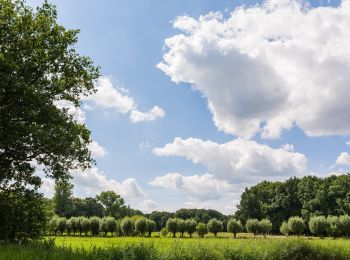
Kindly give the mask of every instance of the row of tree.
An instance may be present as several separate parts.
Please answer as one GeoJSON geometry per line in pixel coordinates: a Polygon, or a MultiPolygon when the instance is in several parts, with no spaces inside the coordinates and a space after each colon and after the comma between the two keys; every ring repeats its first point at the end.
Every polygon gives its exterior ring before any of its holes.
{"type": "MultiPolygon", "coordinates": [[[[329,217],[321,216],[315,216],[311,217],[308,223],[308,227],[310,231],[313,235],[322,237],[326,236],[333,237],[350,237],[350,216],[346,215],[338,216],[327,216],[329,217]]],[[[299,235],[304,233],[307,227],[304,220],[299,217],[292,217],[287,221],[283,222],[280,228],[280,232],[285,235],[289,235],[294,234],[299,235]]]]}
{"type": "MultiPolygon", "coordinates": [[[[315,215],[331,216],[350,215],[350,174],[338,176],[330,176],[325,178],[321,178],[313,176],[306,176],[302,178],[291,178],[284,182],[272,182],[264,181],[256,185],[246,189],[241,196],[240,204],[236,206],[238,209],[233,216],[245,224],[249,218],[258,219],[268,218],[272,223],[272,232],[277,234],[282,223],[291,217],[298,216],[304,219],[308,223],[311,217],[315,215]]],[[[306,226],[306,233],[311,235],[310,227],[306,226]]]]}

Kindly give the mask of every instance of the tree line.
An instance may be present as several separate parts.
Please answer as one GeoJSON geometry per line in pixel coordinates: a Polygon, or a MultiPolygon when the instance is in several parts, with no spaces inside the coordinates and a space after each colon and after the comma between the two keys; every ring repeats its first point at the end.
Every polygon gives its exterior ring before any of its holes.
{"type": "MultiPolygon", "coordinates": [[[[305,223],[309,223],[310,218],[314,216],[333,216],[350,215],[350,174],[338,176],[332,176],[321,178],[314,176],[307,176],[300,178],[293,177],[283,182],[274,182],[264,181],[247,189],[242,193],[240,202],[234,215],[235,218],[240,220],[244,224],[250,219],[269,219],[272,223],[272,232],[276,234],[280,232],[280,227],[284,221],[288,221],[289,218],[297,216],[303,218],[305,223]]],[[[306,234],[312,234],[310,229],[307,224],[305,230],[306,234]]]]}

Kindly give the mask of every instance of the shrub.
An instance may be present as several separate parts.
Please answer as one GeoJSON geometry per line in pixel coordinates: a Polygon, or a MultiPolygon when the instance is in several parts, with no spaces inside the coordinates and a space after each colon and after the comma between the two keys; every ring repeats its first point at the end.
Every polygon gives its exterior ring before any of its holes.
{"type": "Polygon", "coordinates": [[[187,233],[191,236],[189,237],[192,237],[192,235],[196,230],[197,222],[193,219],[188,219],[185,221],[186,229],[187,233]]]}
{"type": "Polygon", "coordinates": [[[210,220],[207,225],[208,229],[209,232],[213,233],[216,238],[217,234],[217,233],[223,230],[223,225],[222,221],[220,221],[215,218],[214,218],[210,220]]]}
{"type": "Polygon", "coordinates": [[[287,236],[290,232],[289,230],[288,223],[285,221],[283,221],[280,227],[280,231],[282,234],[287,236]]]}
{"type": "Polygon", "coordinates": [[[334,237],[338,237],[340,235],[339,224],[339,218],[336,216],[328,216],[327,219],[326,234],[329,236],[334,237]]]}
{"type": "Polygon", "coordinates": [[[108,231],[107,217],[103,217],[100,222],[100,231],[103,232],[105,236],[107,235],[108,231]]]}
{"type": "Polygon", "coordinates": [[[66,223],[67,234],[70,235],[72,231],[72,223],[71,219],[68,219],[66,223]]]}
{"type": "Polygon", "coordinates": [[[231,233],[233,233],[235,239],[237,233],[242,231],[243,229],[243,227],[240,221],[233,218],[232,218],[228,221],[227,226],[227,231],[231,233]]]}
{"type": "Polygon", "coordinates": [[[146,221],[146,230],[148,234],[149,237],[151,237],[153,231],[154,232],[156,229],[156,222],[152,220],[148,219],[146,221]]]}
{"type": "Polygon", "coordinates": [[[72,217],[68,220],[70,221],[71,229],[73,233],[74,236],[75,234],[78,230],[78,218],[76,217],[72,217]]]}
{"type": "Polygon", "coordinates": [[[125,217],[125,219],[124,217],[120,224],[121,229],[124,236],[128,236],[132,235],[134,229],[134,225],[130,218],[129,217],[125,217]]]}
{"type": "Polygon", "coordinates": [[[268,219],[262,219],[259,223],[259,231],[265,236],[271,232],[272,228],[272,224],[270,220],[268,219]]]}
{"type": "Polygon", "coordinates": [[[117,236],[122,236],[123,234],[121,227],[121,220],[120,219],[116,221],[116,232],[117,236]]]}
{"type": "Polygon", "coordinates": [[[177,219],[175,218],[169,218],[166,223],[166,227],[168,231],[172,233],[173,237],[176,237],[177,227],[177,219]]]}
{"type": "Polygon", "coordinates": [[[184,220],[179,218],[177,220],[177,230],[180,234],[181,237],[183,237],[183,236],[186,231],[186,224],[184,220]]]}
{"type": "MultiPolygon", "coordinates": [[[[117,229],[117,224],[115,219],[113,218],[115,217],[106,217],[107,229],[109,233],[110,231],[111,235],[112,237],[113,235],[113,234],[117,229]]],[[[131,229],[131,233],[132,233],[133,227],[132,225],[131,229]]]]}
{"type": "Polygon", "coordinates": [[[309,221],[309,228],[312,234],[322,237],[325,235],[326,235],[327,227],[328,223],[326,218],[323,216],[313,216],[315,217],[311,217],[309,221]]]}
{"type": "Polygon", "coordinates": [[[305,228],[305,224],[302,218],[295,216],[294,217],[290,217],[288,221],[288,229],[291,234],[295,234],[299,235],[303,233],[305,228]]]}
{"type": "Polygon", "coordinates": [[[255,235],[260,232],[259,230],[260,226],[259,225],[259,221],[256,219],[248,219],[246,224],[246,228],[247,232],[252,233],[255,235]]]}
{"type": "Polygon", "coordinates": [[[143,217],[138,219],[137,219],[135,223],[135,231],[138,233],[142,236],[144,235],[147,229],[147,219],[143,217]]]}
{"type": "Polygon", "coordinates": [[[60,218],[58,218],[58,229],[61,235],[63,235],[64,231],[66,230],[66,226],[67,222],[66,218],[62,217],[60,218]]]}
{"type": "Polygon", "coordinates": [[[99,235],[100,227],[100,225],[101,219],[97,217],[92,217],[90,218],[91,228],[91,232],[93,236],[95,236],[99,235]]]}
{"type": "Polygon", "coordinates": [[[163,227],[165,228],[162,228],[160,232],[161,234],[161,236],[166,237],[168,235],[168,231],[167,228],[163,227]]]}
{"type": "Polygon", "coordinates": [[[86,218],[82,216],[81,216],[77,218],[77,229],[79,232],[80,237],[81,235],[84,230],[84,222],[86,218]]]}
{"type": "Polygon", "coordinates": [[[346,215],[343,215],[339,217],[339,227],[340,235],[345,236],[349,236],[350,234],[350,216],[346,215]]]}
{"type": "Polygon", "coordinates": [[[204,237],[204,235],[208,233],[208,229],[206,224],[204,223],[198,223],[197,228],[196,226],[196,230],[199,236],[202,238],[204,237]]]}

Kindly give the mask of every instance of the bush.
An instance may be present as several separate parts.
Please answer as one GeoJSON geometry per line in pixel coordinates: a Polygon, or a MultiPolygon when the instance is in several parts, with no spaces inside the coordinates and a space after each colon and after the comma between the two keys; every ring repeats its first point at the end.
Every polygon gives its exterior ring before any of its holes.
{"type": "Polygon", "coordinates": [[[302,218],[296,216],[294,217],[290,217],[288,221],[288,229],[290,233],[290,234],[294,234],[299,235],[303,233],[305,228],[305,224],[302,218]]]}
{"type": "Polygon", "coordinates": [[[255,235],[260,232],[259,227],[260,229],[259,221],[256,219],[248,219],[246,224],[246,228],[247,232],[252,233],[255,235]]]}
{"type": "Polygon", "coordinates": [[[69,220],[72,232],[73,232],[73,235],[75,235],[75,234],[78,230],[78,218],[76,217],[71,217],[69,220]]]}
{"type": "Polygon", "coordinates": [[[185,221],[186,229],[187,233],[191,236],[189,237],[192,237],[192,235],[196,230],[197,222],[193,219],[188,219],[185,221]]]}
{"type": "Polygon", "coordinates": [[[327,223],[327,219],[323,216],[313,216],[315,217],[311,217],[309,221],[309,228],[312,234],[318,236],[323,237],[325,234],[326,236],[328,221],[327,223]]]}
{"type": "Polygon", "coordinates": [[[149,237],[151,237],[153,231],[154,232],[156,229],[156,222],[152,220],[148,219],[146,221],[146,230],[148,234],[149,237]]]}
{"type": "Polygon", "coordinates": [[[209,232],[213,233],[216,238],[217,234],[217,233],[223,230],[223,225],[222,221],[220,221],[215,218],[214,218],[210,220],[207,225],[208,229],[209,232]]]}
{"type": "Polygon", "coordinates": [[[183,236],[186,231],[186,224],[184,220],[179,218],[177,220],[177,230],[180,234],[181,237],[183,237],[183,236]]]}
{"type": "Polygon", "coordinates": [[[227,231],[231,233],[233,233],[235,239],[237,233],[242,231],[243,229],[243,227],[240,221],[233,218],[232,218],[228,221],[227,226],[227,231]]]}
{"type": "Polygon", "coordinates": [[[280,231],[282,234],[287,236],[290,232],[289,230],[288,223],[285,221],[283,221],[280,227],[280,231]]]}
{"type": "Polygon", "coordinates": [[[71,219],[68,219],[66,223],[67,234],[70,235],[71,235],[72,229],[72,223],[71,219]]]}
{"type": "Polygon", "coordinates": [[[58,228],[58,229],[61,235],[63,235],[63,234],[67,227],[67,222],[66,218],[62,217],[60,218],[58,218],[58,224],[57,222],[58,228]]]}
{"type": "Polygon", "coordinates": [[[84,222],[86,218],[82,216],[81,216],[77,218],[77,229],[79,232],[80,237],[81,235],[84,230],[84,222]]]}
{"type": "Polygon", "coordinates": [[[343,215],[339,217],[339,231],[341,236],[350,236],[350,216],[346,215],[343,215]]]}
{"type": "Polygon", "coordinates": [[[168,231],[167,228],[163,227],[165,228],[162,228],[160,232],[161,234],[161,236],[166,237],[168,235],[168,231]]]}
{"type": "Polygon", "coordinates": [[[335,238],[336,237],[340,236],[339,223],[339,218],[336,216],[328,216],[327,218],[327,222],[326,233],[327,235],[335,238]]]}
{"type": "Polygon", "coordinates": [[[129,217],[125,217],[125,219],[124,217],[120,224],[121,229],[124,236],[128,236],[132,235],[134,229],[134,225],[130,218],[129,217]]]}
{"type": "Polygon", "coordinates": [[[259,231],[265,236],[271,232],[272,228],[272,224],[270,220],[268,219],[262,219],[259,223],[259,231]]]}
{"type": "Polygon", "coordinates": [[[177,223],[178,223],[176,218],[169,218],[166,223],[166,227],[168,231],[172,233],[173,237],[176,237],[177,227],[177,223]]]}
{"type": "Polygon", "coordinates": [[[90,219],[86,218],[84,218],[82,225],[83,223],[83,229],[85,236],[86,236],[91,229],[91,224],[90,219]]]}
{"type": "MultiPolygon", "coordinates": [[[[107,229],[111,234],[112,237],[113,235],[113,234],[117,229],[117,224],[115,219],[113,218],[115,217],[106,217],[106,221],[105,219],[107,225],[107,229]]],[[[131,227],[131,234],[133,229],[133,224],[131,227]]]]}
{"type": "Polygon", "coordinates": [[[204,223],[198,223],[197,228],[196,226],[196,230],[199,236],[202,238],[204,237],[204,235],[208,233],[208,229],[206,224],[204,223]]]}
{"type": "Polygon", "coordinates": [[[56,236],[57,234],[57,233],[59,230],[58,224],[59,218],[58,216],[54,216],[49,222],[49,227],[50,231],[54,233],[56,236]]]}
{"type": "Polygon", "coordinates": [[[91,233],[94,237],[95,236],[99,235],[100,227],[100,225],[101,219],[97,217],[92,217],[90,218],[91,228],[91,233]]]}
{"type": "Polygon", "coordinates": [[[142,236],[144,235],[147,229],[147,219],[143,217],[138,219],[135,222],[135,231],[141,235],[142,236]]]}

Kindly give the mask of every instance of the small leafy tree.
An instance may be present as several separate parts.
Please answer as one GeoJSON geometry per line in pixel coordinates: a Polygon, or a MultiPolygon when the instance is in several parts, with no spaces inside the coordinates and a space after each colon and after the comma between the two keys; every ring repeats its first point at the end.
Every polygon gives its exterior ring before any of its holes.
{"type": "Polygon", "coordinates": [[[289,224],[285,221],[283,221],[280,227],[280,232],[284,235],[288,236],[289,232],[290,233],[288,225],[289,224]]]}
{"type": "Polygon", "coordinates": [[[335,216],[328,216],[327,219],[326,234],[329,236],[334,237],[334,238],[339,236],[340,235],[339,224],[339,217],[335,216]]]}
{"type": "Polygon", "coordinates": [[[129,217],[125,217],[121,222],[120,227],[121,225],[121,229],[124,236],[128,236],[132,235],[134,229],[134,225],[130,218],[129,217]]]}
{"type": "Polygon", "coordinates": [[[223,229],[223,225],[222,221],[220,221],[215,218],[214,218],[210,220],[207,225],[209,232],[213,233],[216,238],[217,234],[217,233],[222,231],[223,229]]]}
{"type": "Polygon", "coordinates": [[[61,235],[63,235],[64,231],[65,231],[67,226],[67,222],[66,218],[62,217],[60,218],[58,218],[58,229],[61,235]]]}
{"type": "Polygon", "coordinates": [[[350,216],[346,215],[343,215],[339,217],[339,230],[341,235],[344,236],[350,236],[350,216]]]}
{"type": "Polygon", "coordinates": [[[208,229],[206,224],[201,222],[199,223],[198,224],[196,228],[196,230],[199,236],[202,238],[204,237],[204,235],[208,233],[208,229]]]}
{"type": "Polygon", "coordinates": [[[97,217],[92,217],[90,218],[91,228],[91,233],[94,237],[95,236],[99,235],[100,227],[100,225],[101,219],[97,217]]]}
{"type": "Polygon", "coordinates": [[[185,221],[186,229],[187,233],[189,234],[192,239],[192,235],[196,230],[197,222],[193,219],[188,219],[185,221]]]}
{"type": "Polygon", "coordinates": [[[272,228],[272,224],[270,220],[268,219],[262,219],[259,223],[259,228],[260,232],[264,235],[264,237],[271,232],[272,228]]]}
{"type": "Polygon", "coordinates": [[[167,236],[169,232],[168,232],[167,228],[163,227],[160,232],[163,237],[166,237],[167,236]]]}
{"type": "Polygon", "coordinates": [[[227,231],[233,233],[235,239],[237,233],[242,231],[243,229],[243,227],[240,221],[233,218],[232,218],[228,221],[227,226],[227,231]]]}
{"type": "Polygon", "coordinates": [[[71,219],[68,219],[66,223],[67,233],[69,235],[71,235],[72,229],[72,223],[71,219]]]}
{"type": "Polygon", "coordinates": [[[178,218],[177,221],[177,230],[180,234],[181,237],[183,237],[183,236],[186,231],[186,224],[184,220],[180,218],[178,218]]]}
{"type": "Polygon", "coordinates": [[[103,232],[104,236],[107,236],[108,230],[108,225],[107,221],[108,223],[107,218],[109,217],[103,217],[100,222],[100,231],[103,232]]]}
{"type": "Polygon", "coordinates": [[[117,224],[115,219],[113,218],[115,217],[106,217],[107,229],[109,233],[110,231],[111,235],[112,237],[113,235],[113,234],[117,229],[117,224]]]}
{"type": "Polygon", "coordinates": [[[260,229],[259,220],[255,219],[248,219],[246,224],[246,228],[247,232],[252,233],[255,235],[259,233],[260,232],[259,227],[260,229]]]}
{"type": "Polygon", "coordinates": [[[138,233],[142,236],[144,235],[147,229],[147,219],[143,217],[138,219],[137,219],[135,223],[135,231],[138,233]]]}
{"type": "Polygon", "coordinates": [[[156,229],[156,222],[152,220],[148,219],[146,221],[146,230],[148,234],[149,237],[151,237],[153,231],[154,232],[156,229]]]}
{"type": "Polygon", "coordinates": [[[55,216],[50,220],[49,225],[50,231],[54,233],[56,235],[59,230],[58,224],[59,220],[59,217],[57,216],[55,216]]]}
{"type": "Polygon", "coordinates": [[[328,223],[326,218],[323,216],[313,216],[315,217],[311,217],[309,221],[309,228],[312,234],[322,237],[327,234],[327,227],[328,223]]]}
{"type": "Polygon", "coordinates": [[[86,218],[85,218],[83,222],[83,229],[85,236],[86,236],[91,229],[91,223],[90,219],[86,218]]]}
{"type": "Polygon", "coordinates": [[[77,218],[77,229],[79,232],[80,237],[81,235],[84,231],[84,223],[86,219],[85,217],[81,216],[77,218]]]}
{"type": "Polygon", "coordinates": [[[178,223],[176,218],[169,218],[166,223],[166,226],[167,230],[173,234],[173,237],[176,237],[177,227],[177,223],[178,223]]]}
{"type": "Polygon", "coordinates": [[[303,233],[305,229],[305,224],[302,218],[295,216],[294,217],[290,217],[288,221],[288,228],[291,234],[294,234],[299,235],[303,233]]]}

